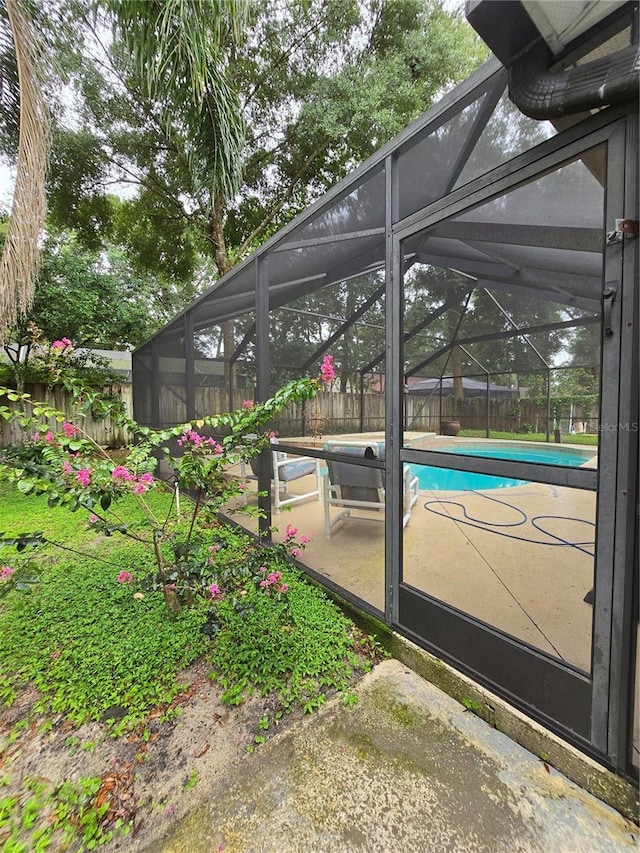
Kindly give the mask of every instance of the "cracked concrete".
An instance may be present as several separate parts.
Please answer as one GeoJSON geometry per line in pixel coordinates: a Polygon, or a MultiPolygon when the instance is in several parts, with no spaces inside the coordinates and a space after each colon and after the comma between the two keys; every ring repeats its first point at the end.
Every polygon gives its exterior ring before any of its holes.
{"type": "Polygon", "coordinates": [[[223,849],[227,853],[336,853],[401,853],[455,852],[466,853],[609,853],[638,850],[640,835],[636,826],[486,723],[396,660],[388,660],[378,666],[356,686],[357,703],[350,708],[338,697],[317,713],[291,726],[241,760],[207,790],[206,804],[193,811],[162,841],[147,849],[164,853],[209,853],[223,849]]]}

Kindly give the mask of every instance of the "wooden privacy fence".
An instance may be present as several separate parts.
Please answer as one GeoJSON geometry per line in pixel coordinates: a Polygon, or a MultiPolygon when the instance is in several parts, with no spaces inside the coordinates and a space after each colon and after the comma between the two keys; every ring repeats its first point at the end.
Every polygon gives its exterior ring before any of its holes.
{"type": "MultiPolygon", "coordinates": [[[[316,399],[291,406],[274,420],[274,428],[280,436],[317,435],[377,431],[385,429],[385,400],[382,394],[345,394],[325,391],[319,393],[316,399]]],[[[463,429],[485,430],[487,426],[486,399],[481,397],[469,398],[461,402],[451,396],[442,398],[442,405],[438,396],[405,395],[405,428],[412,431],[440,432],[440,419],[459,420],[463,429]]],[[[546,428],[546,407],[541,407],[533,400],[522,398],[518,400],[489,400],[489,429],[508,432],[529,431],[545,433],[546,428]]],[[[187,421],[184,387],[163,385],[160,396],[160,421],[162,426],[174,425],[187,421]]],[[[100,445],[112,447],[123,446],[127,441],[126,430],[113,424],[110,418],[100,419],[88,414],[82,425],[83,430],[100,445]]],[[[202,387],[196,389],[196,417],[229,411],[229,394],[222,388],[202,387]]],[[[28,386],[26,390],[34,401],[42,402],[68,414],[71,421],[73,413],[71,398],[61,387],[49,389],[45,386],[28,386]]],[[[17,443],[23,439],[19,426],[0,420],[0,448],[17,443]]],[[[124,402],[128,415],[133,416],[132,385],[122,384],[104,389],[124,402]]],[[[594,432],[598,429],[597,413],[584,413],[577,407],[574,416],[575,420],[585,423],[587,431],[594,432]]],[[[247,392],[239,392],[234,395],[232,409],[240,409],[247,392]]],[[[565,417],[560,425],[565,432],[569,426],[565,417]]]]}
{"type": "MultiPolygon", "coordinates": [[[[385,427],[385,400],[382,394],[339,393],[323,391],[313,400],[293,405],[274,419],[274,427],[279,434],[292,436],[347,433],[363,431],[383,431],[385,427]]],[[[491,429],[514,430],[522,423],[529,423],[544,431],[546,414],[537,408],[534,401],[520,399],[519,418],[513,413],[515,400],[491,400],[490,405],[491,429]]],[[[438,432],[441,418],[440,401],[438,396],[405,395],[405,424],[409,430],[438,432]]],[[[442,419],[453,419],[455,411],[464,428],[484,429],[486,425],[486,400],[482,398],[469,398],[461,404],[452,397],[442,399],[442,419]]],[[[184,387],[164,385],[161,389],[159,411],[161,425],[172,425],[186,420],[186,404],[184,387]]],[[[214,387],[198,387],[196,391],[196,411],[198,417],[230,410],[227,390],[214,387]]],[[[247,391],[235,393],[232,408],[240,408],[247,395],[247,391]]]]}
{"type": "MultiPolygon", "coordinates": [[[[109,447],[124,446],[127,442],[126,430],[114,424],[111,418],[96,418],[89,412],[80,424],[74,414],[72,398],[61,386],[50,387],[39,385],[27,385],[25,390],[34,402],[41,402],[64,413],[90,437],[102,446],[109,447]]],[[[0,419],[0,448],[22,442],[23,432],[17,424],[0,419]]],[[[127,414],[131,416],[133,411],[132,398],[132,386],[127,384],[105,387],[105,392],[112,394],[125,405],[127,414]]],[[[8,401],[4,397],[0,403],[15,409],[21,404],[8,401]]],[[[47,424],[52,430],[57,426],[52,418],[47,424]]]]}
{"type": "MultiPolygon", "coordinates": [[[[363,431],[383,431],[385,427],[385,400],[382,394],[341,394],[321,392],[315,400],[303,406],[295,406],[275,421],[277,430],[284,435],[296,435],[320,433],[333,434],[363,431]]],[[[485,398],[470,398],[461,403],[453,397],[443,397],[441,404],[438,396],[426,397],[415,395],[406,395],[404,401],[405,429],[413,431],[439,433],[441,420],[459,420],[463,429],[486,430],[487,422],[487,407],[485,398]]],[[[514,400],[491,400],[489,404],[489,421],[491,430],[516,431],[524,424],[530,425],[530,431],[544,432],[546,428],[546,409],[541,410],[533,400],[520,400],[518,410],[514,409],[514,400]]]]}
{"type": "MultiPolygon", "coordinates": [[[[487,419],[487,400],[481,397],[468,398],[462,402],[451,396],[442,398],[442,404],[438,396],[427,397],[406,394],[404,401],[405,430],[440,433],[440,420],[458,420],[463,429],[484,430],[489,426],[491,430],[509,432],[530,432],[545,433],[547,426],[547,409],[531,399],[502,400],[490,399],[487,419]]],[[[304,435],[380,431],[385,429],[385,400],[382,394],[340,394],[322,391],[316,399],[303,405],[293,406],[284,414],[275,420],[275,427],[281,435],[304,435]]],[[[574,422],[584,423],[587,431],[595,432],[598,428],[597,412],[586,413],[576,405],[574,412],[574,422]]],[[[564,433],[569,431],[568,412],[559,423],[564,433]]],[[[553,429],[553,420],[548,427],[553,429]]]]}

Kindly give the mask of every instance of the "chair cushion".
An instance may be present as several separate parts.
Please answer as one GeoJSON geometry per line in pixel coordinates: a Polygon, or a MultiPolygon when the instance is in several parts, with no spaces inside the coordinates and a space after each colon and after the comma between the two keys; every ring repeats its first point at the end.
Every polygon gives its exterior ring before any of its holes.
{"type": "Polygon", "coordinates": [[[278,474],[279,479],[286,482],[314,473],[317,464],[313,460],[305,461],[296,461],[294,460],[284,465],[279,467],[278,474]]]}

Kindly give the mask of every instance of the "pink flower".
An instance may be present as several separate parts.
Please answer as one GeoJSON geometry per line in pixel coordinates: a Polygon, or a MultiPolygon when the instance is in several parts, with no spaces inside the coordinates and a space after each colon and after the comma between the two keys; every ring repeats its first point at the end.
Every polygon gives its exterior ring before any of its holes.
{"type": "Polygon", "coordinates": [[[119,583],[131,583],[133,580],[133,575],[128,571],[122,571],[118,574],[117,581],[119,583]]]}
{"type": "Polygon", "coordinates": [[[99,521],[99,517],[95,514],[91,513],[89,516],[89,522],[90,524],[94,524],[98,522],[99,521]]]}
{"type": "Polygon", "coordinates": [[[144,473],[140,475],[137,482],[136,481],[135,475],[131,474],[127,471],[125,476],[121,477],[128,482],[133,483],[132,488],[133,493],[139,495],[143,494],[154,484],[154,477],[149,473],[144,473]]]}
{"type": "Polygon", "coordinates": [[[41,437],[39,432],[37,431],[35,432],[34,432],[32,437],[34,441],[38,441],[40,438],[41,437]]]}
{"type": "Polygon", "coordinates": [[[268,433],[268,436],[271,441],[277,437],[277,433],[273,430],[268,433]]]}
{"type": "Polygon", "coordinates": [[[291,552],[292,556],[296,558],[300,558],[302,556],[303,552],[300,548],[293,548],[291,552]]]}
{"type": "Polygon", "coordinates": [[[213,583],[208,587],[208,591],[211,598],[212,599],[221,594],[221,589],[217,584],[213,583]]]}
{"type": "Polygon", "coordinates": [[[254,404],[252,400],[244,400],[242,403],[242,408],[246,409],[250,409],[252,408],[254,404]]]}
{"type": "Polygon", "coordinates": [[[56,660],[60,657],[61,653],[58,651],[53,651],[50,656],[51,660],[56,660]]]}
{"type": "Polygon", "coordinates": [[[15,570],[7,565],[1,567],[0,574],[0,579],[4,579],[14,574],[15,570]]]}
{"type": "Polygon", "coordinates": [[[300,544],[304,546],[310,543],[312,538],[311,536],[301,535],[299,539],[300,544]]]}
{"type": "Polygon", "coordinates": [[[193,429],[189,428],[182,435],[180,439],[176,442],[180,446],[191,443],[195,447],[197,447],[204,443],[211,444],[211,439],[205,439],[193,429]]]}
{"type": "Polygon", "coordinates": [[[327,384],[335,378],[335,368],[333,362],[333,356],[328,354],[324,356],[324,358],[320,370],[321,379],[324,384],[327,384]]]}
{"type": "Polygon", "coordinates": [[[71,464],[66,460],[64,460],[62,464],[62,468],[65,474],[69,475],[73,473],[73,468],[71,464]]]}
{"type": "Polygon", "coordinates": [[[57,351],[62,352],[69,347],[72,347],[72,341],[66,337],[63,337],[62,339],[54,341],[51,345],[51,349],[57,351]]]}
{"type": "Polygon", "coordinates": [[[120,486],[126,482],[135,482],[135,475],[130,472],[126,467],[122,466],[116,466],[113,470],[111,475],[113,480],[117,482],[120,486]]]}
{"type": "Polygon", "coordinates": [[[285,537],[283,541],[288,542],[295,538],[298,532],[298,528],[290,524],[288,524],[285,531],[285,537]]]}
{"type": "MultiPolygon", "coordinates": [[[[276,571],[274,572],[270,572],[267,577],[262,579],[259,583],[259,586],[268,596],[272,590],[276,593],[286,592],[289,588],[287,584],[282,584],[282,571],[276,571]]],[[[261,571],[267,571],[266,567],[261,567],[261,571]]]]}
{"type": "Polygon", "coordinates": [[[84,468],[76,471],[76,478],[79,484],[86,487],[90,485],[91,469],[89,468],[84,468]]]}
{"type": "Polygon", "coordinates": [[[62,424],[62,428],[66,436],[70,438],[75,436],[79,430],[76,426],[68,422],[62,424]]]}
{"type": "Polygon", "coordinates": [[[45,441],[50,443],[54,441],[55,437],[53,433],[49,430],[44,436],[45,441]]]}

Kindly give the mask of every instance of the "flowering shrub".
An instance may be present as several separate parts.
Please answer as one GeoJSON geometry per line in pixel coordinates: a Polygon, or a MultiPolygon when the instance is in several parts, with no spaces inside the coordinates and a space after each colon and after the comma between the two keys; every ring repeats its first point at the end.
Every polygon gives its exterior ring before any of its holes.
{"type": "Polygon", "coordinates": [[[14,344],[6,343],[4,348],[10,364],[0,366],[0,383],[14,383],[18,391],[22,393],[26,382],[42,383],[48,386],[61,385],[71,392],[82,387],[101,388],[106,385],[121,381],[119,375],[112,370],[108,360],[86,349],[75,349],[71,340],[65,336],[50,343],[35,323],[29,322],[24,332],[14,344]]]}
{"type": "Polygon", "coordinates": [[[322,382],[326,385],[330,383],[335,377],[335,370],[333,362],[333,356],[329,354],[324,356],[320,371],[322,382]]]}
{"type": "MultiPolygon", "coordinates": [[[[217,550],[207,550],[205,532],[217,512],[231,498],[241,493],[241,482],[228,474],[229,466],[258,454],[273,434],[267,425],[274,415],[290,404],[315,397],[321,379],[301,379],[290,383],[262,404],[245,401],[240,411],[213,416],[165,430],[154,430],[139,425],[116,408],[113,418],[126,427],[134,443],[124,460],[117,463],[82,430],[83,406],[87,399],[79,393],[77,410],[73,418],[42,403],[32,402],[30,396],[0,386],[0,395],[18,407],[0,406],[0,417],[19,423],[27,438],[22,445],[6,451],[0,459],[0,473],[12,480],[23,494],[46,495],[49,506],[62,505],[73,511],[84,510],[91,528],[108,536],[118,532],[146,544],[153,553],[156,571],[136,582],[141,589],[163,591],[169,611],[176,611],[199,593],[213,599],[226,594],[226,567],[217,550]],[[176,485],[195,496],[188,519],[182,524],[156,517],[145,496],[150,490],[169,486],[155,476],[158,454],[166,456],[174,467],[176,485]],[[134,527],[118,511],[118,501],[127,495],[133,495],[142,510],[144,525],[134,527]],[[173,459],[168,443],[174,440],[183,455],[173,459]],[[218,438],[204,432],[218,432],[218,438]]],[[[265,578],[250,559],[242,570],[235,566],[231,570],[253,584],[269,581],[261,589],[280,595],[287,589],[272,571],[265,578]]],[[[295,538],[298,531],[289,524],[283,545],[275,547],[278,555],[300,556],[309,537],[295,538]]],[[[64,354],[71,345],[65,337],[51,346],[55,353],[64,354]]],[[[135,578],[128,572],[119,572],[118,583],[132,584],[135,578]]],[[[331,373],[330,355],[325,357],[322,381],[331,373]]],[[[90,396],[92,406],[97,395],[90,396]]]]}
{"type": "MultiPolygon", "coordinates": [[[[287,592],[288,588],[288,584],[282,582],[282,571],[275,571],[268,574],[259,582],[259,586],[263,589],[266,594],[273,592],[280,594],[287,592]]],[[[264,566],[260,569],[265,573],[269,570],[264,566]]]]}
{"type": "Polygon", "coordinates": [[[61,340],[57,340],[51,343],[51,350],[60,353],[64,353],[66,350],[70,351],[73,347],[71,340],[65,337],[64,336],[61,340]]]}
{"type": "MultiPolygon", "coordinates": [[[[0,566],[0,599],[7,595],[14,588],[26,593],[31,592],[33,585],[37,583],[39,579],[37,568],[32,561],[28,561],[17,566],[4,565],[0,566]]],[[[38,537],[32,538],[27,534],[8,540],[7,544],[14,544],[19,550],[23,550],[26,544],[35,544],[40,541],[38,537]]]]}

